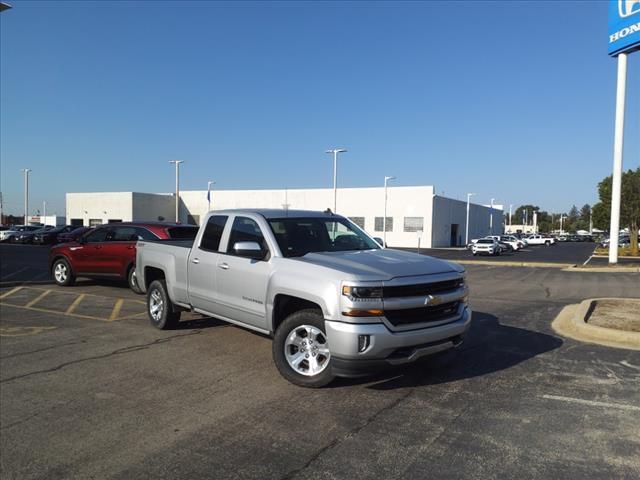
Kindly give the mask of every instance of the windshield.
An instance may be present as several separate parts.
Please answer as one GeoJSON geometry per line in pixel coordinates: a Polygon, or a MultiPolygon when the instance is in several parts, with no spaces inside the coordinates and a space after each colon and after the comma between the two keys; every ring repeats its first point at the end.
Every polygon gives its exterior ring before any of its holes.
{"type": "Polygon", "coordinates": [[[478,241],[478,243],[483,244],[493,244],[494,242],[493,240],[489,239],[482,239],[478,241]]]}
{"type": "Polygon", "coordinates": [[[379,245],[367,236],[350,222],[343,218],[294,218],[269,219],[269,224],[275,236],[283,256],[288,257],[302,256],[311,252],[332,252],[380,249],[379,245]]]}

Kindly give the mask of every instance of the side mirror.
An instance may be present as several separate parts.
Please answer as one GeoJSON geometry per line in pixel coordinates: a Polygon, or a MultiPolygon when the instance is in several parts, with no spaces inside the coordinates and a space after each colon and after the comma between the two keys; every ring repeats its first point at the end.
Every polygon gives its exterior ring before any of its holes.
{"type": "Polygon", "coordinates": [[[382,238],[378,237],[374,237],[374,239],[380,246],[385,247],[386,247],[382,238]]]}
{"type": "Polygon", "coordinates": [[[247,241],[237,242],[233,245],[233,250],[236,255],[257,260],[261,260],[264,259],[266,253],[257,242],[247,241]]]}

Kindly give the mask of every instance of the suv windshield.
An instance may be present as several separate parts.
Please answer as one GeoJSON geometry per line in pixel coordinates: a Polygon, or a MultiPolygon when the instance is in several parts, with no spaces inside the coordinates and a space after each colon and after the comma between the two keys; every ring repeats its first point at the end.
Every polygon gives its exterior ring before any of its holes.
{"type": "Polygon", "coordinates": [[[379,245],[344,218],[334,218],[330,219],[318,217],[306,218],[293,218],[270,219],[269,224],[275,236],[283,256],[288,257],[302,256],[311,252],[332,252],[380,249],[379,245]]]}

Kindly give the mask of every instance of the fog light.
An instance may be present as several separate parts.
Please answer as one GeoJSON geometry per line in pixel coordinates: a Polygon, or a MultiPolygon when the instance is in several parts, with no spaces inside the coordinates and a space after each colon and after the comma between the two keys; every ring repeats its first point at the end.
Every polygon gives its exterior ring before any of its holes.
{"type": "Polygon", "coordinates": [[[358,352],[363,352],[369,347],[370,343],[370,336],[368,335],[359,335],[358,338],[358,352]]]}

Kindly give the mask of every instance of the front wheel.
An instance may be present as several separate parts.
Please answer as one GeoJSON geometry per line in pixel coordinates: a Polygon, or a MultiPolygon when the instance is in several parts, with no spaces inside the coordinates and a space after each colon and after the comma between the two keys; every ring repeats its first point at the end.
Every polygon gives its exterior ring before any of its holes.
{"type": "Polygon", "coordinates": [[[302,387],[317,388],[327,386],[334,378],[331,368],[331,354],[325,331],[324,320],[321,313],[316,310],[303,310],[292,314],[284,320],[275,333],[272,348],[274,362],[280,374],[291,383],[302,387]]]}
{"type": "Polygon", "coordinates": [[[75,282],[75,276],[67,260],[62,258],[60,258],[53,263],[52,268],[52,275],[56,284],[60,286],[72,286],[75,282]]]}
{"type": "Polygon", "coordinates": [[[147,311],[151,324],[155,327],[162,330],[170,329],[176,327],[180,318],[180,311],[174,311],[174,307],[168,295],[165,280],[155,280],[150,284],[147,294],[147,311]]]}

